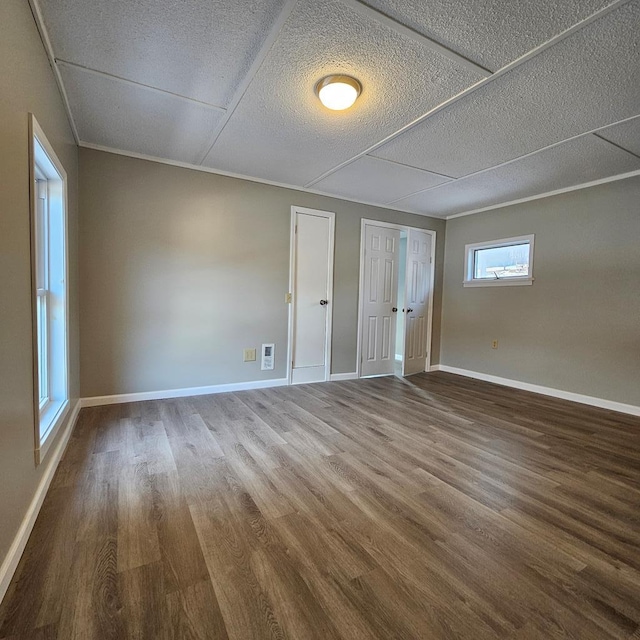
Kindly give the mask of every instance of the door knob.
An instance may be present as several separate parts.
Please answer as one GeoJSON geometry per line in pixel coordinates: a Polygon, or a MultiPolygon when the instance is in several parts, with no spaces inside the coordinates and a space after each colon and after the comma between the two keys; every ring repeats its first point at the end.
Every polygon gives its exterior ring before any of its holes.
{"type": "Polygon", "coordinates": [[[320,300],[320,305],[323,306],[327,305],[328,301],[323,299],[324,300],[320,300]]]}
{"type": "Polygon", "coordinates": [[[413,311],[413,309],[408,308],[407,311],[407,313],[412,313],[413,311]]]}
{"type": "Polygon", "coordinates": [[[392,310],[393,313],[396,313],[398,311],[397,307],[393,307],[392,310]]]}

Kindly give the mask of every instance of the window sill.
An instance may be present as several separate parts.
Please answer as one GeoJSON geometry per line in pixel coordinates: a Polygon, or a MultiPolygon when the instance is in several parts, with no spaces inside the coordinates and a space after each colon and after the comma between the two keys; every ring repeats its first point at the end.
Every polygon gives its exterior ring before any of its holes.
{"type": "Polygon", "coordinates": [[[521,286],[532,285],[534,280],[533,278],[512,278],[508,279],[481,280],[467,281],[462,282],[464,287],[482,287],[505,286],[521,286]]]}
{"type": "Polygon", "coordinates": [[[68,400],[62,401],[50,402],[40,416],[39,428],[40,430],[40,445],[37,451],[37,463],[40,464],[43,460],[55,438],[68,413],[70,405],[68,400]]]}

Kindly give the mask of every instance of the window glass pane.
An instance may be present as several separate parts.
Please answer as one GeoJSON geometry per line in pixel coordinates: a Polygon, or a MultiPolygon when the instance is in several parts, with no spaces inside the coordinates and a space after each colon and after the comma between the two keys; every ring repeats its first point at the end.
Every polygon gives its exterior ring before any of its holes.
{"type": "Polygon", "coordinates": [[[46,204],[45,193],[46,195],[46,181],[42,180],[36,180],[36,244],[37,248],[36,263],[36,288],[47,288],[47,273],[46,275],[48,249],[47,244],[48,240],[47,235],[46,204]]]}
{"type": "Polygon", "coordinates": [[[47,354],[47,326],[46,295],[38,295],[36,308],[37,312],[37,330],[38,362],[39,394],[41,406],[49,397],[47,378],[48,361],[47,354]]]}
{"type": "Polygon", "coordinates": [[[529,276],[529,265],[530,243],[474,250],[474,279],[498,279],[529,276]]]}

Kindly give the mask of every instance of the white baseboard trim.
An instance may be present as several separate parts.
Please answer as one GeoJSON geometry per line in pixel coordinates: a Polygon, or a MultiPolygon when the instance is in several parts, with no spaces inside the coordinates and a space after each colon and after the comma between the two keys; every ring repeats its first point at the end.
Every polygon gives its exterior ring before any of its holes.
{"type": "Polygon", "coordinates": [[[330,381],[345,381],[349,380],[358,379],[358,375],[357,372],[351,372],[347,373],[330,374],[330,381]]]}
{"type": "Polygon", "coordinates": [[[9,550],[0,567],[0,603],[4,597],[23,553],[47,492],[75,425],[81,406],[82,401],[78,400],[70,414],[63,432],[55,448],[51,453],[48,462],[34,496],[9,550]]]}
{"type": "Polygon", "coordinates": [[[286,378],[274,379],[253,381],[197,387],[134,393],[82,398],[82,407],[90,407],[150,400],[165,399],[214,394],[256,389],[287,386],[288,382],[286,378]]]}
{"type": "Polygon", "coordinates": [[[442,371],[514,388],[566,400],[636,416],[640,416],[640,406],[632,405],[581,394],[514,380],[492,375],[444,365],[433,365],[429,371],[442,371]]]}

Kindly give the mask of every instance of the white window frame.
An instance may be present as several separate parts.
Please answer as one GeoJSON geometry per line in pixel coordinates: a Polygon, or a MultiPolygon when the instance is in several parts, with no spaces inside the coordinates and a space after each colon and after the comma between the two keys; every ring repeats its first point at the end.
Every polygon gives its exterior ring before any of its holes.
{"type": "Polygon", "coordinates": [[[29,150],[32,296],[34,420],[35,460],[39,465],[44,458],[69,412],[69,333],[68,329],[69,307],[68,282],[68,222],[67,173],[34,116],[29,113],[29,150]],[[44,305],[46,325],[38,325],[38,305],[44,305]],[[41,344],[38,339],[38,331],[43,328],[41,344]],[[41,396],[41,388],[47,391],[41,396]]]}
{"type": "Polygon", "coordinates": [[[465,245],[464,278],[463,287],[511,286],[532,285],[534,280],[533,274],[534,260],[534,234],[483,242],[474,243],[465,245]],[[474,278],[475,268],[475,252],[484,249],[502,248],[522,244],[529,244],[529,272],[527,276],[516,276],[505,278],[497,278],[493,279],[483,278],[474,278]]]}

